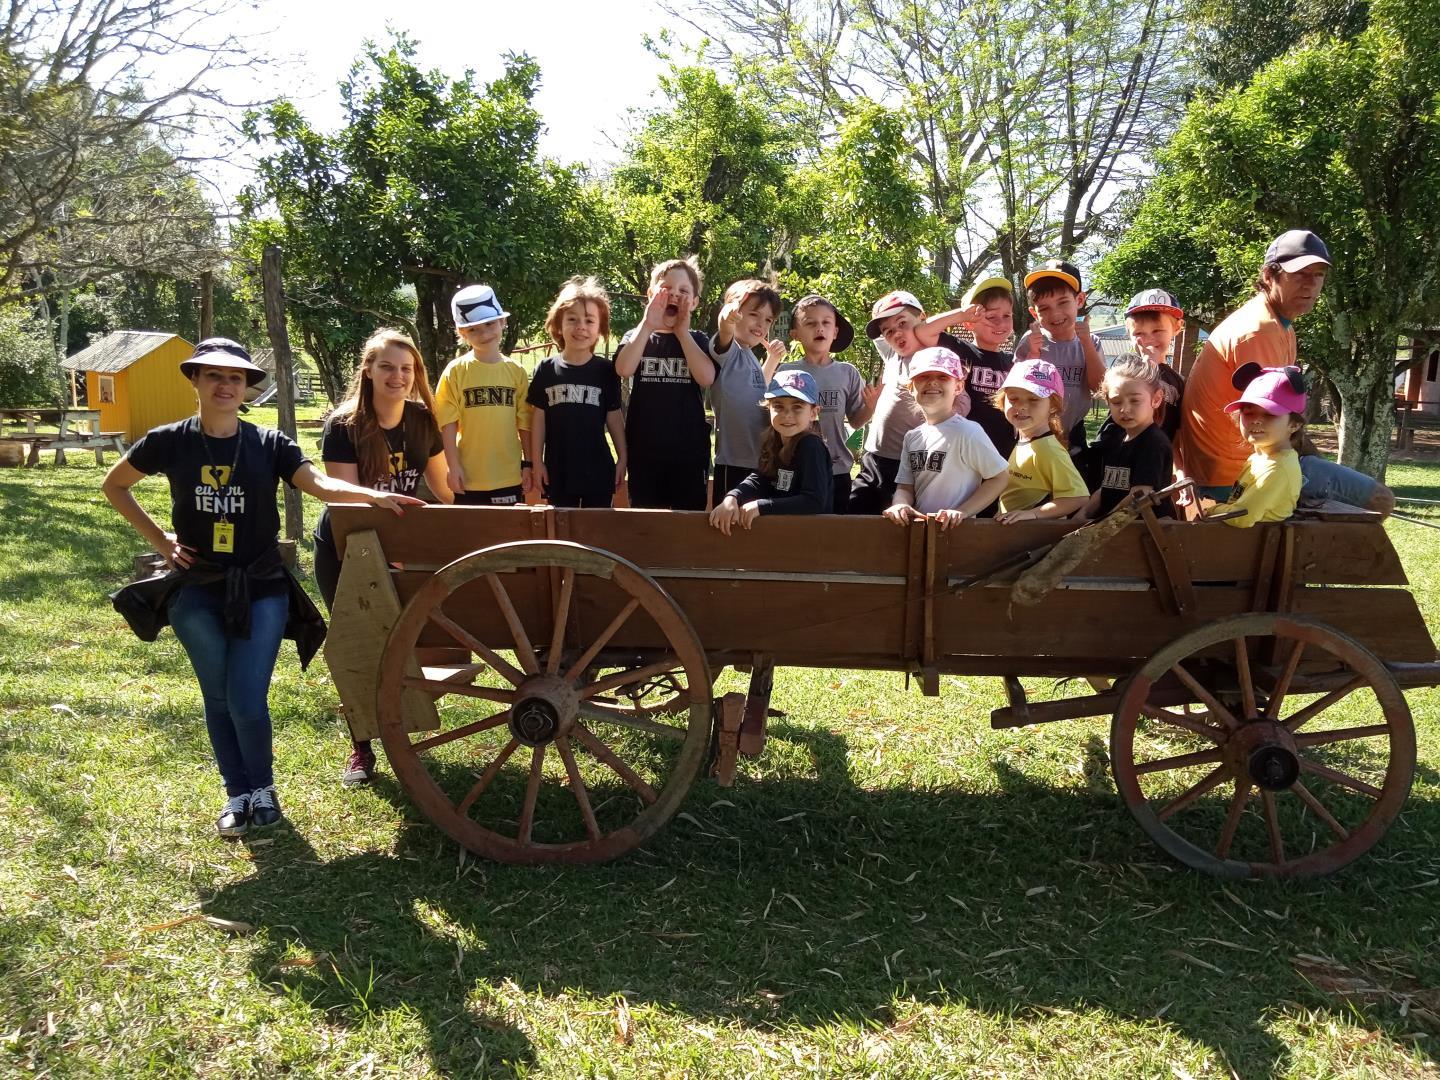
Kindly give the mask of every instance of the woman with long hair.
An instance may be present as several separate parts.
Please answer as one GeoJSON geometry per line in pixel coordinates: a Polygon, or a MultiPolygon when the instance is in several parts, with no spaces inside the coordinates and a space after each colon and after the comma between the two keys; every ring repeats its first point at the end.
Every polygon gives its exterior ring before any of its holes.
{"type": "MultiPolygon", "coordinates": [[[[434,496],[449,504],[454,497],[446,481],[446,458],[425,366],[414,341],[399,331],[387,328],[376,331],[366,343],[347,393],[328,418],[321,441],[321,459],[328,476],[377,491],[416,495],[422,475],[434,496]]],[[[322,513],[314,534],[316,580],[328,608],[333,605],[341,566],[327,512],[322,513]]],[[[367,783],[373,778],[376,762],[370,740],[352,741],[352,750],[341,776],[347,787],[367,783]]]]}

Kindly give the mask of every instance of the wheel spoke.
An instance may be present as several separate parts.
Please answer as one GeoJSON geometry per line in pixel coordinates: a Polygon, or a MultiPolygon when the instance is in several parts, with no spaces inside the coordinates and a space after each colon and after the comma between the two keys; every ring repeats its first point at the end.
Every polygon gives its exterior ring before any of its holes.
{"type": "Polygon", "coordinates": [[[497,573],[489,573],[485,575],[500,610],[510,630],[515,646],[516,654],[525,673],[538,675],[539,667],[532,645],[510,597],[497,573]]]}
{"type": "Polygon", "coordinates": [[[1135,772],[1140,775],[1169,770],[1179,769],[1202,764],[1213,764],[1221,760],[1223,751],[1217,748],[1148,761],[1135,766],[1135,772]]]}
{"type": "Polygon", "coordinates": [[[1300,781],[1296,780],[1291,788],[1304,804],[1308,808],[1327,825],[1340,840],[1348,839],[1349,831],[1339,823],[1312,792],[1300,781]]]}
{"type": "Polygon", "coordinates": [[[577,803],[589,837],[593,840],[601,839],[602,834],[589,799],[587,790],[582,778],[567,738],[562,736],[555,740],[556,747],[564,763],[569,780],[569,785],[577,803]]]}
{"type": "Polygon", "coordinates": [[[514,685],[518,686],[526,677],[524,673],[502,658],[493,650],[481,642],[461,626],[437,609],[429,613],[429,619],[458,642],[471,650],[471,652],[481,657],[493,668],[514,685]]]}
{"type": "Polygon", "coordinates": [[[1243,719],[1248,720],[1256,716],[1256,705],[1254,685],[1252,679],[1247,639],[1242,635],[1234,639],[1234,647],[1237,676],[1241,692],[1243,719]]]}
{"type": "Polygon", "coordinates": [[[1219,765],[1203,778],[1157,812],[1157,817],[1162,821],[1187,807],[1224,781],[1227,775],[1227,771],[1224,765],[1219,765]]]}
{"type": "Polygon", "coordinates": [[[1222,859],[1227,858],[1252,789],[1251,783],[1244,779],[1237,779],[1235,792],[1215,850],[1216,857],[1222,859]]]}
{"type": "Polygon", "coordinates": [[[635,714],[605,708],[592,702],[582,701],[579,705],[579,714],[590,720],[613,724],[672,739],[681,740],[686,739],[687,729],[659,723],[635,714]]]}
{"type": "Polygon", "coordinates": [[[1174,725],[1217,744],[1224,742],[1227,736],[1224,731],[1207,724],[1189,715],[1165,709],[1158,709],[1151,711],[1147,711],[1146,715],[1157,721],[1174,725]]]}
{"type": "Polygon", "coordinates": [[[1289,654],[1286,659],[1265,710],[1265,717],[1273,721],[1278,717],[1280,709],[1287,694],[1305,648],[1305,642],[1301,639],[1297,638],[1292,640],[1289,654]]]}
{"type": "Polygon", "coordinates": [[[517,833],[518,842],[523,846],[530,843],[539,788],[542,776],[545,751],[545,744],[533,748],[531,765],[517,833]]]}
{"type": "Polygon", "coordinates": [[[1299,764],[1302,770],[1376,799],[1381,797],[1381,790],[1342,771],[1302,757],[1299,764]]]}
{"type": "Polygon", "coordinates": [[[1285,719],[1284,726],[1293,732],[1331,706],[1342,700],[1357,689],[1366,684],[1364,677],[1357,675],[1346,684],[1326,694],[1285,719]]]}
{"type": "Polygon", "coordinates": [[[566,567],[562,573],[562,584],[554,615],[554,621],[549,655],[547,656],[546,671],[547,675],[555,675],[558,671],[575,583],[575,571],[566,567]]]}
{"type": "Polygon", "coordinates": [[[1313,732],[1301,732],[1294,737],[1298,747],[1310,747],[1357,739],[1384,736],[1390,733],[1389,725],[1378,724],[1313,732]]]}
{"type": "Polygon", "coordinates": [[[411,744],[411,749],[417,753],[481,732],[500,726],[509,720],[510,710],[506,709],[482,720],[476,721],[411,744]]]}
{"type": "Polygon", "coordinates": [[[598,637],[564,675],[565,681],[572,682],[587,669],[589,665],[639,605],[639,600],[632,597],[598,637]]]}
{"type": "Polygon", "coordinates": [[[485,790],[520,744],[513,737],[485,770],[477,782],[457,806],[457,812],[463,816],[485,790]]]}
{"type": "Polygon", "coordinates": [[[506,704],[513,704],[515,697],[513,690],[476,686],[464,683],[453,683],[446,680],[436,680],[412,677],[404,677],[400,684],[407,689],[421,690],[441,695],[453,694],[506,704]]]}
{"type": "Polygon", "coordinates": [[[578,688],[579,698],[587,699],[614,689],[634,683],[641,682],[660,674],[677,670],[682,666],[674,656],[637,668],[627,670],[578,688]]]}
{"type": "Polygon", "coordinates": [[[1278,818],[1277,806],[1274,793],[1268,790],[1262,790],[1261,794],[1267,831],[1270,853],[1273,862],[1278,865],[1283,865],[1285,861],[1285,851],[1278,818]]]}
{"type": "Polygon", "coordinates": [[[1171,672],[1207,706],[1214,715],[1221,719],[1225,726],[1232,729],[1238,727],[1238,721],[1228,709],[1206,688],[1187,671],[1181,663],[1177,662],[1170,668],[1171,672]]]}
{"type": "Polygon", "coordinates": [[[572,729],[572,734],[599,760],[605,764],[630,785],[647,804],[653,804],[659,799],[655,790],[609,748],[584,726],[577,723],[572,729]]]}

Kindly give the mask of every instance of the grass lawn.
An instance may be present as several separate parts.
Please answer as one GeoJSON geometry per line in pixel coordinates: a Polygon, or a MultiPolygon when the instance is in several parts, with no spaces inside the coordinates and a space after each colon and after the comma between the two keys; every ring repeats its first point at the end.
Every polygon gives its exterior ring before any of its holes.
{"type": "MultiPolygon", "coordinates": [[[[1334,878],[1297,883],[1224,884],[1169,862],[1128,817],[1110,783],[1102,720],[992,732],[987,711],[1003,702],[998,680],[946,678],[941,699],[924,699],[898,675],[786,670],[777,675],[771,746],[730,791],[699,782],[680,816],[641,853],[599,868],[521,869],[470,860],[417,814],[387,772],[370,790],[344,791],[336,780],[347,749],[323,661],[302,674],[286,643],[272,693],[279,789],[290,823],[246,844],[218,841],[212,823],[222,800],[188,663],[171,633],[149,646],[131,637],[104,597],[123,582],[139,543],[99,496],[100,469],[77,454],[67,467],[0,471],[0,1074],[79,1076],[794,1076],[1440,1077],[1440,692],[1412,692],[1421,760],[1406,811],[1377,850],[1334,878]]],[[[1435,530],[1398,520],[1389,525],[1430,626],[1440,630],[1435,530]]],[[[1440,500],[1440,465],[1396,464],[1389,477],[1401,497],[1440,500]]],[[[168,502],[163,482],[149,481],[135,491],[158,514],[168,502]]],[[[718,689],[744,688],[732,671],[718,689]]]]}

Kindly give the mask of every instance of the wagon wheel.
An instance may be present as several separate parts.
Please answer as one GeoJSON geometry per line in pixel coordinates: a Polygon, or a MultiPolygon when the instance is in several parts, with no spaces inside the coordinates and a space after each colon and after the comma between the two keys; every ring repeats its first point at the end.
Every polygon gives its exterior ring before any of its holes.
{"type": "MultiPolygon", "coordinates": [[[[711,731],[711,685],[705,655],[689,621],[665,591],[633,564],[615,555],[563,541],[527,541],[494,546],[462,557],[434,574],[406,605],[389,636],[381,665],[376,706],[382,739],[396,775],[422,813],[467,849],[501,862],[602,862],[630,851],[661,828],[682,803],[704,759],[711,731]],[[680,672],[686,690],[670,714],[643,717],[597,700],[668,672],[680,672]],[[602,677],[591,662],[628,622],[648,620],[657,644],[650,663],[602,677]],[[414,649],[427,628],[465,646],[478,661],[464,672],[476,682],[415,674],[414,649]],[[474,581],[489,584],[481,602],[493,603],[508,632],[482,642],[444,609],[456,592],[474,581]],[[413,736],[404,730],[401,703],[404,693],[435,695],[442,729],[413,736]],[[551,569],[556,568],[553,606],[545,588],[551,569]]],[[[451,605],[454,613],[475,602],[474,590],[451,605]]]]}
{"type": "Polygon", "coordinates": [[[1398,814],[1410,788],[1416,753],[1415,732],[1405,697],[1385,665],[1356,641],[1321,623],[1274,614],[1252,614],[1221,621],[1185,635],[1151,658],[1129,681],[1112,722],[1111,755],[1117,788],[1141,827],[1167,852],[1190,866],[1225,877],[1308,876],[1334,872],[1376,844],[1398,814]],[[1157,711],[1160,723],[1138,726],[1151,687],[1161,680],[1187,688],[1210,712],[1204,721],[1157,711]],[[1275,663],[1266,667],[1254,658],[1273,654],[1275,663]]]}

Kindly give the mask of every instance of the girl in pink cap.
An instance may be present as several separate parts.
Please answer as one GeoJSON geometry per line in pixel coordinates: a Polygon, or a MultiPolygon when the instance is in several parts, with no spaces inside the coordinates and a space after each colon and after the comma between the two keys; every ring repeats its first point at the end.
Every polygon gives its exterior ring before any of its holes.
{"type": "Polygon", "coordinates": [[[1008,483],[1000,499],[996,520],[1004,524],[1065,517],[1083,508],[1090,494],[1069,453],[1063,420],[1064,384],[1059,369],[1045,360],[1021,360],[1011,368],[994,400],[1016,431],[1018,440],[1008,460],[1008,483]]]}
{"type": "Polygon", "coordinates": [[[1227,524],[1245,529],[1261,522],[1285,520],[1294,512],[1303,484],[1299,458],[1294,445],[1305,427],[1306,385],[1299,367],[1263,368],[1257,363],[1248,363],[1237,369],[1231,382],[1242,391],[1241,397],[1224,408],[1237,419],[1241,435],[1253,450],[1227,502],[1215,504],[1210,514],[1244,511],[1242,515],[1226,519],[1227,524]]]}

